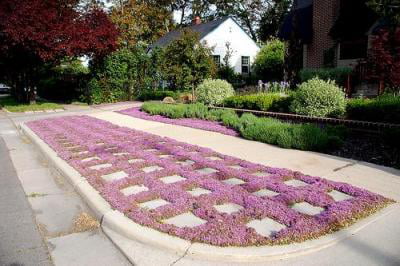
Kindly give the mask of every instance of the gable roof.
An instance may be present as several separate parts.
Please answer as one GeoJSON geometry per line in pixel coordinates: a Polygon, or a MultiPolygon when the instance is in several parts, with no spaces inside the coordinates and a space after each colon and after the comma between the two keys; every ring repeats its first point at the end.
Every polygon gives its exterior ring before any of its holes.
{"type": "Polygon", "coordinates": [[[153,44],[151,45],[150,49],[157,47],[161,47],[160,48],[164,47],[168,45],[173,41],[177,39],[181,36],[183,30],[188,29],[193,31],[199,33],[200,37],[200,40],[213,31],[231,17],[227,16],[216,20],[196,25],[192,25],[184,28],[175,30],[168,33],[159,39],[153,44]]]}

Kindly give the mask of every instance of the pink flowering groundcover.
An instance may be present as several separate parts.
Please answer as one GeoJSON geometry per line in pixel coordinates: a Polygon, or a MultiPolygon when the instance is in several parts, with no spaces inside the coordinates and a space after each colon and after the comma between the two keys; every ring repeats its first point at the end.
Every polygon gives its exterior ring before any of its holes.
{"type": "Polygon", "coordinates": [[[211,121],[191,118],[187,118],[173,119],[159,115],[151,115],[143,111],[141,111],[140,107],[135,107],[117,112],[119,113],[133,117],[142,119],[147,120],[169,124],[182,126],[199,129],[215,132],[221,133],[226,135],[237,136],[240,134],[234,130],[225,126],[221,123],[216,121],[211,121]]]}
{"type": "Polygon", "coordinates": [[[108,122],[87,116],[71,116],[30,122],[26,124],[61,157],[79,172],[112,206],[137,223],[190,241],[222,246],[242,246],[283,244],[305,241],[340,229],[353,223],[357,220],[373,213],[391,203],[390,199],[348,184],[330,181],[326,179],[306,175],[286,169],[268,167],[218,153],[210,149],[196,146],[135,130],[117,126],[108,122]],[[306,210],[298,206],[307,206],[306,210]],[[186,224],[181,221],[192,221],[186,224]]]}

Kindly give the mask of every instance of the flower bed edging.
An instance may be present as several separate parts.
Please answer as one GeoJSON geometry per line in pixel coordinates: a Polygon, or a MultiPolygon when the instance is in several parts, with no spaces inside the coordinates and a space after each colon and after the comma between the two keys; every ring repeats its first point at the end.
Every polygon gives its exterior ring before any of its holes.
{"type": "MultiPolygon", "coordinates": [[[[350,211],[353,205],[360,209],[355,213],[362,214],[370,214],[374,209],[368,209],[365,204],[387,203],[384,198],[375,194],[346,184],[333,182],[319,178],[307,176],[284,169],[270,168],[216,153],[210,150],[141,132],[118,127],[106,122],[86,117],[71,117],[40,121],[29,124],[47,143],[58,151],[61,157],[68,161],[95,186],[114,207],[124,212],[135,221],[162,231],[170,233],[192,241],[228,244],[232,240],[223,237],[219,239],[200,240],[192,230],[175,228],[165,225],[158,225],[149,220],[159,216],[161,220],[168,217],[174,216],[187,207],[185,200],[193,201],[193,199],[180,192],[180,186],[167,186],[172,191],[164,191],[166,187],[161,185],[162,189],[156,193],[160,196],[174,202],[174,208],[158,208],[150,216],[137,209],[127,209],[126,198],[121,196],[120,189],[138,182],[142,179],[151,187],[156,188],[162,184],[155,182],[160,178],[174,171],[179,171],[191,181],[204,186],[210,189],[214,186],[218,199],[218,194],[225,193],[221,200],[227,199],[251,208],[252,204],[267,204],[270,200],[262,201],[257,197],[249,195],[247,189],[253,190],[257,189],[257,182],[274,185],[277,190],[286,190],[282,196],[275,199],[271,204],[278,205],[270,210],[274,213],[280,209],[283,202],[297,201],[301,198],[306,199],[314,204],[324,204],[324,198],[315,197],[311,190],[327,189],[331,187],[353,195],[357,200],[345,202],[338,210],[337,215],[343,215],[340,210],[350,211]],[[187,157],[194,160],[198,167],[212,167],[227,175],[200,177],[190,173],[184,174],[189,168],[173,166],[168,170],[170,161],[157,159],[158,152],[168,151],[178,158],[187,157]],[[84,151],[84,146],[90,153],[97,152],[99,156],[113,162],[117,167],[108,170],[90,171],[87,168],[96,164],[91,163],[81,164],[77,162],[90,155],[75,155],[84,151]],[[130,156],[140,155],[135,150],[140,147],[147,148],[155,148],[159,150],[154,154],[150,152],[142,152],[146,149],[139,149],[141,154],[147,159],[146,163],[138,164],[134,167],[125,168],[123,161],[129,160],[130,156]],[[129,178],[104,184],[99,176],[121,169],[126,170],[132,176],[129,178]],[[230,187],[222,186],[218,180],[225,180],[227,176],[234,175],[250,183],[248,186],[238,186],[230,187]],[[294,178],[308,183],[309,189],[303,190],[294,190],[279,183],[285,180],[294,178]],[[144,175],[133,168],[148,166],[155,163],[165,167],[167,171],[144,175]],[[272,175],[271,181],[255,178],[251,173],[255,171],[265,171],[272,175]],[[126,157],[118,158],[106,149],[114,145],[119,146],[112,153],[120,153],[126,151],[131,154],[126,157]],[[219,156],[224,159],[224,163],[207,161],[203,158],[207,156],[219,156]],[[246,171],[225,169],[228,164],[241,165],[246,171]],[[102,148],[95,146],[97,141],[104,141],[106,146],[102,148]],[[59,142],[61,138],[63,143],[71,143],[63,146],[59,142]],[[128,140],[134,144],[125,145],[128,140]],[[234,190],[227,194],[228,188],[234,190]],[[194,234],[188,238],[187,233],[194,234]],[[195,151],[199,154],[188,154],[195,151]],[[172,200],[178,196],[179,200],[172,200]],[[138,217],[145,218],[141,221],[138,217]],[[68,136],[63,138],[61,134],[68,136]],[[142,144],[144,138],[146,143],[142,144]],[[311,195],[306,191],[310,190],[311,195]]],[[[289,234],[291,240],[300,241],[318,236],[318,233],[306,230],[305,232],[297,231],[300,225],[318,225],[307,218],[289,211],[293,218],[297,217],[296,222],[290,227],[295,231],[289,234]]],[[[259,243],[271,243],[280,244],[285,243],[285,231],[279,240],[279,234],[273,239],[266,239],[255,236],[259,243]]],[[[140,201],[146,201],[154,197],[145,193],[140,196],[128,197],[128,200],[140,201]]],[[[276,218],[289,225],[289,222],[284,222],[286,213],[276,213],[276,218]]],[[[204,216],[202,208],[191,210],[197,215],[204,216]]],[[[234,217],[214,213],[219,217],[228,221],[234,217]]],[[[227,229],[235,231],[236,224],[228,225],[227,229]]],[[[239,218],[247,213],[247,209],[237,216],[239,218]]],[[[216,223],[221,229],[225,228],[225,224],[216,223]]],[[[330,216],[321,215],[322,221],[330,216]]],[[[320,227],[317,231],[325,233],[320,227]]],[[[193,183],[187,182],[188,187],[193,183]]],[[[237,241],[236,237],[233,241],[237,241]]]]}

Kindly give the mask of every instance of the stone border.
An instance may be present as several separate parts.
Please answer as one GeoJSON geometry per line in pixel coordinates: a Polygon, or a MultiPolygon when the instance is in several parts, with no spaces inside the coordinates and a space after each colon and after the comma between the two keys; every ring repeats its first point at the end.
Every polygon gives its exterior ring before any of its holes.
{"type": "MultiPolygon", "coordinates": [[[[353,225],[338,232],[321,237],[317,239],[295,244],[276,246],[244,247],[218,247],[206,244],[190,242],[135,223],[120,212],[112,209],[108,203],[103,198],[75,169],[59,158],[55,152],[28,127],[24,123],[20,123],[19,128],[37,147],[54,168],[72,184],[74,188],[86,202],[93,211],[97,219],[99,219],[102,227],[106,227],[133,241],[147,244],[174,253],[181,253],[190,258],[216,261],[233,262],[259,262],[284,259],[311,253],[331,246],[346,238],[350,237],[354,234],[375,221],[389,214],[396,208],[398,204],[394,204],[369,217],[362,220],[353,225]]],[[[123,253],[134,263],[134,258],[127,252],[123,253]]]]}

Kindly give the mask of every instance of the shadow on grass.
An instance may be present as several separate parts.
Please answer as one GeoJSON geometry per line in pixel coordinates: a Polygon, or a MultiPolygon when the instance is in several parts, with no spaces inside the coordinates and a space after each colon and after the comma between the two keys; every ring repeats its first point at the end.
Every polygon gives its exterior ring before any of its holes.
{"type": "Polygon", "coordinates": [[[61,105],[54,103],[41,100],[38,100],[36,104],[31,104],[21,103],[17,101],[11,96],[8,95],[4,96],[2,94],[2,97],[0,97],[0,107],[5,109],[10,112],[17,112],[38,111],[50,110],[59,109],[64,109],[61,105]]]}

